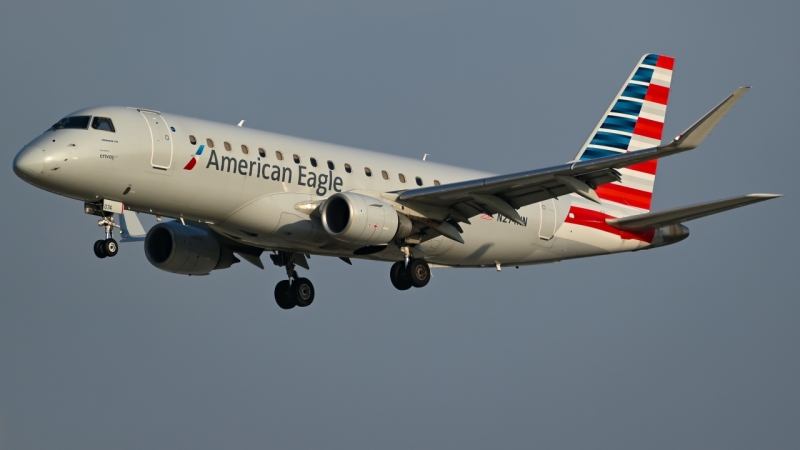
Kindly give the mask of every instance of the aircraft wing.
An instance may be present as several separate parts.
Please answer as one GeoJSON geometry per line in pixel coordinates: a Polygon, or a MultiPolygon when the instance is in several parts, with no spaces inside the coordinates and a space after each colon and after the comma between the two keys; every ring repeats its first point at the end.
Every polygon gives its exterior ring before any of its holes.
{"type": "Polygon", "coordinates": [[[669,225],[688,221],[740,207],[775,198],[781,196],[776,194],[750,194],[744,196],[715,201],[658,212],[641,214],[615,219],[606,219],[607,224],[619,229],[632,230],[669,225]]]}
{"type": "Polygon", "coordinates": [[[548,199],[574,193],[596,202],[601,203],[594,190],[598,185],[620,180],[620,175],[615,169],[621,168],[661,158],[696,148],[730,109],[750,87],[741,87],[671,142],[662,146],[582,161],[576,161],[553,167],[423,188],[407,190],[399,194],[397,202],[410,201],[438,207],[450,207],[454,219],[468,222],[467,218],[483,213],[500,213],[512,220],[522,222],[515,209],[548,199]]]}

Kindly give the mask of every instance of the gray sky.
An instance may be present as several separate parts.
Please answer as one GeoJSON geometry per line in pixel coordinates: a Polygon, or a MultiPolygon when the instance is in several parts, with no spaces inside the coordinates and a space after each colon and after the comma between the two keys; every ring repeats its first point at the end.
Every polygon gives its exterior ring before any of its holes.
{"type": "Polygon", "coordinates": [[[166,448],[790,448],[800,446],[800,307],[798,303],[798,121],[800,55],[797,2],[558,2],[542,7],[526,2],[453,2],[428,0],[397,5],[384,1],[206,2],[7,2],[0,6],[0,135],[4,144],[0,199],[3,208],[0,319],[0,449],[166,448]],[[654,210],[754,192],[782,193],[786,197],[692,222],[690,239],[669,248],[512,270],[437,270],[427,288],[400,293],[390,286],[387,264],[312,257],[309,275],[318,290],[313,307],[285,312],[275,306],[272,291],[283,270],[241,264],[205,277],[182,277],[150,267],[139,244],[125,244],[115,259],[97,260],[90,247],[103,233],[79,203],[38,190],[15,177],[10,166],[15,152],[63,115],[86,106],[113,104],[145,107],[261,129],[376,150],[503,173],[558,164],[573,157],[640,56],[651,51],[677,57],[665,136],[675,136],[740,85],[754,86],[699,149],[661,162],[654,198],[654,210]]]}

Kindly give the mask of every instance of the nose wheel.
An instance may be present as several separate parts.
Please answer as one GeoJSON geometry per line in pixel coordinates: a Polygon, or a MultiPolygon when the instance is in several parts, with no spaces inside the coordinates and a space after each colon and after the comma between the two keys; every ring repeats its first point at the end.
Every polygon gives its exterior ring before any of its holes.
{"type": "Polygon", "coordinates": [[[117,255],[119,249],[117,241],[112,238],[112,232],[114,227],[120,228],[113,220],[113,214],[104,216],[104,218],[98,221],[98,226],[104,227],[106,235],[106,239],[96,241],[93,246],[94,254],[99,258],[112,257],[117,255]]]}
{"type": "Polygon", "coordinates": [[[111,257],[115,256],[118,252],[118,243],[112,238],[104,240],[99,240],[94,243],[94,251],[95,255],[99,258],[111,257]]]}

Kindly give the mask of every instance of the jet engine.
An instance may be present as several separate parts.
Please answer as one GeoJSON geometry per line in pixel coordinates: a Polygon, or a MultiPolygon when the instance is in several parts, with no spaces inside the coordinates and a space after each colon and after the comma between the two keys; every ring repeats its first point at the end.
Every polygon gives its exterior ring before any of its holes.
{"type": "Polygon", "coordinates": [[[395,239],[400,239],[411,235],[414,231],[411,220],[404,215],[399,214],[391,204],[381,199],[351,192],[335,193],[326,200],[321,209],[321,220],[325,231],[335,238],[342,241],[366,245],[376,245],[385,244],[395,239]]]}
{"type": "Polygon", "coordinates": [[[649,249],[673,244],[681,241],[687,238],[690,233],[689,229],[684,225],[679,223],[679,224],[666,225],[656,229],[651,244],[643,249],[649,249]]]}
{"type": "Polygon", "coordinates": [[[191,275],[207,275],[213,270],[228,268],[235,262],[232,252],[220,243],[210,231],[206,229],[184,225],[179,222],[172,221],[155,225],[147,233],[144,246],[147,259],[156,268],[173,273],[191,275]]]}

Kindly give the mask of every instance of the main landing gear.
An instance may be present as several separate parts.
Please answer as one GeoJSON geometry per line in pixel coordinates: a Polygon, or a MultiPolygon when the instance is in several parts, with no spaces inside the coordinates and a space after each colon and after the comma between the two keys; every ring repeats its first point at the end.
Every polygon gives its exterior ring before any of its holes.
{"type": "Polygon", "coordinates": [[[313,285],[309,279],[305,278],[299,277],[295,269],[295,264],[308,268],[304,255],[300,254],[290,253],[281,251],[271,257],[276,266],[286,266],[286,272],[289,279],[281,281],[276,285],[274,292],[275,300],[279,307],[285,310],[291,309],[296,306],[301,307],[309,306],[314,301],[315,293],[313,285]]]}
{"type": "Polygon", "coordinates": [[[99,240],[94,243],[94,253],[98,258],[113,257],[118,253],[118,243],[112,237],[112,232],[114,227],[120,228],[113,220],[113,214],[109,215],[105,215],[104,218],[98,221],[98,226],[104,227],[106,236],[105,240],[99,240]]]}
{"type": "Polygon", "coordinates": [[[394,263],[390,270],[390,278],[394,287],[399,290],[407,290],[413,287],[421,288],[425,286],[429,283],[431,276],[430,266],[422,259],[412,259],[410,253],[404,249],[406,256],[405,260],[394,263]]]}

